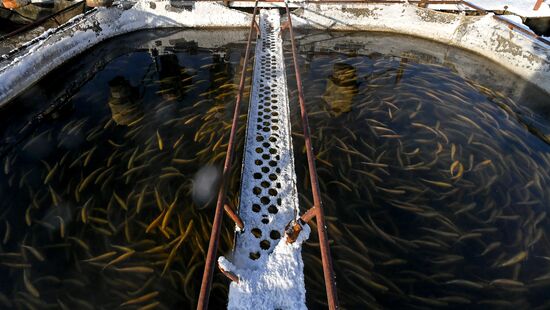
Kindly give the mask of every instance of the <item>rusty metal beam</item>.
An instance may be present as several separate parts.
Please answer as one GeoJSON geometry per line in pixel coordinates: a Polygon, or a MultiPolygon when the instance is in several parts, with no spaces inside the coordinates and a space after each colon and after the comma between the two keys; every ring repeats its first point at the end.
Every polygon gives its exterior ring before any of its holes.
{"type": "Polygon", "coordinates": [[[333,310],[338,308],[338,302],[335,278],[330,250],[328,243],[328,237],[321,197],[318,178],[316,170],[315,157],[311,140],[308,118],[305,103],[300,73],[297,60],[296,44],[293,31],[291,14],[287,2],[285,2],[286,11],[288,20],[288,28],[290,36],[293,61],[297,85],[299,106],[300,104],[301,120],[303,129],[306,151],[310,181],[311,181],[313,199],[315,208],[314,210],[317,222],[318,235],[319,239],[325,284],[329,309],[333,310]]]}
{"type": "Polygon", "coordinates": [[[55,17],[75,8],[80,5],[82,5],[84,11],[86,7],[85,5],[85,1],[80,1],[47,16],[41,18],[31,23],[21,27],[11,32],[0,37],[0,42],[6,39],[14,36],[26,31],[30,30],[43,24],[48,20],[53,19],[58,25],[60,24],[55,18],[55,17]]]}
{"type": "Polygon", "coordinates": [[[234,209],[234,208],[227,204],[224,204],[224,210],[227,215],[232,219],[240,230],[244,229],[244,225],[240,217],[236,213],[234,209]]]}
{"type": "Polygon", "coordinates": [[[227,271],[224,269],[218,264],[217,265],[218,267],[221,272],[229,279],[234,282],[239,283],[239,279],[237,275],[232,272],[228,271],[227,271]]]}
{"type": "MultiPolygon", "coordinates": [[[[523,33],[528,36],[533,38],[550,46],[550,41],[519,25],[498,15],[493,15],[493,18],[508,25],[509,29],[513,29],[523,33]]],[[[486,10],[481,7],[471,3],[469,1],[465,1],[463,0],[462,4],[474,9],[481,13],[486,14],[488,10],[486,10]]]]}
{"type": "Polygon", "coordinates": [[[537,0],[534,6],[533,10],[536,11],[539,9],[542,4],[544,0],[537,0]]]}
{"type": "Polygon", "coordinates": [[[198,302],[197,309],[202,310],[208,309],[208,305],[216,259],[224,210],[224,205],[226,197],[227,183],[232,167],[232,163],[234,155],[234,147],[239,117],[240,105],[245,83],[247,65],[249,60],[251,43],[253,36],[255,19],[257,12],[258,4],[258,0],[256,0],[249,32],[239,86],[235,104],[231,130],[225,160],[221,183],[218,193],[216,208],[208,249],[198,302]]]}

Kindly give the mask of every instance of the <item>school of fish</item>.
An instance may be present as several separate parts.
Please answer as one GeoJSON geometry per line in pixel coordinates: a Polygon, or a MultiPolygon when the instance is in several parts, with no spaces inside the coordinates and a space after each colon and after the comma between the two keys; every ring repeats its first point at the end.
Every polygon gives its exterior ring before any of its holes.
{"type": "MultiPolygon", "coordinates": [[[[479,83],[462,78],[447,64],[426,63],[419,59],[377,54],[363,55],[329,52],[300,57],[304,88],[341,304],[344,309],[427,309],[442,308],[509,309],[550,309],[550,300],[545,297],[550,285],[550,240],[547,233],[550,225],[546,209],[550,202],[550,136],[532,115],[505,95],[479,83]]],[[[105,88],[84,92],[41,114],[38,121],[21,128],[26,134],[0,153],[0,309],[152,309],[195,308],[213,217],[212,202],[198,202],[193,198],[195,173],[204,167],[222,167],[228,139],[243,47],[228,48],[229,61],[204,50],[178,51],[178,57],[188,59],[182,67],[174,54],[156,56],[151,61],[134,62],[130,59],[106,65],[109,70],[123,72],[139,66],[143,76],[139,87],[124,77],[91,80],[105,88]],[[102,106],[95,115],[78,112],[82,105],[102,106]]],[[[292,67],[287,66],[300,205],[304,211],[312,205],[292,67]]],[[[313,233],[304,247],[307,298],[310,309],[325,308],[326,300],[318,241],[313,233]]],[[[228,279],[215,274],[210,307],[226,307],[228,279]]],[[[247,112],[245,106],[241,112],[234,168],[241,165],[247,112]]],[[[235,168],[229,180],[228,202],[237,207],[241,169],[235,168]]],[[[234,224],[226,219],[222,229],[220,254],[231,251],[234,224]]],[[[249,96],[251,66],[243,99],[249,96]]],[[[150,55],[141,51],[136,58],[150,55]]]]}

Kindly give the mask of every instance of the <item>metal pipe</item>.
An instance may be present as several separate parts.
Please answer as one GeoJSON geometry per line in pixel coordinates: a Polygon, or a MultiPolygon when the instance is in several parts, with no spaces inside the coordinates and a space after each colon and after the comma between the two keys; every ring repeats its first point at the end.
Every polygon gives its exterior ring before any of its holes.
{"type": "Polygon", "coordinates": [[[218,269],[229,279],[234,282],[239,283],[239,279],[237,275],[232,272],[228,271],[224,269],[218,264],[218,269]]]}
{"type": "Polygon", "coordinates": [[[533,9],[535,11],[537,11],[540,7],[542,4],[544,0],[537,0],[533,9]]]}
{"type": "Polygon", "coordinates": [[[233,208],[227,204],[224,204],[224,210],[227,215],[233,220],[239,229],[244,229],[244,225],[240,217],[238,216],[233,208]]]}
{"type": "Polygon", "coordinates": [[[0,37],[0,41],[16,35],[39,26],[48,20],[52,18],[55,20],[58,25],[60,24],[55,19],[55,17],[78,6],[79,5],[83,5],[83,10],[85,7],[85,3],[84,1],[80,1],[67,7],[52,14],[39,19],[33,22],[15,30],[5,35],[0,37]]]}
{"type": "Polygon", "coordinates": [[[228,178],[231,171],[234,152],[235,137],[239,118],[240,105],[245,83],[246,71],[254,29],[255,18],[257,11],[258,0],[256,0],[249,32],[239,86],[234,111],[231,130],[226,154],[221,184],[218,193],[216,208],[209,244],[208,252],[206,258],[205,265],[197,308],[199,310],[207,310],[209,299],[216,259],[224,210],[224,205],[226,197],[227,183],[228,178]]]}
{"type": "MultiPolygon", "coordinates": [[[[508,25],[511,29],[514,29],[540,41],[548,45],[550,45],[550,41],[540,36],[539,36],[533,32],[528,30],[517,24],[498,15],[493,15],[493,18],[508,25]]],[[[462,0],[462,4],[463,4],[472,8],[482,13],[487,13],[487,11],[481,7],[464,0],[462,0]]]]}
{"type": "Polygon", "coordinates": [[[312,192],[317,223],[318,234],[320,245],[325,284],[329,309],[333,310],[338,308],[338,301],[336,289],[336,284],[328,242],[328,238],[319,186],[318,178],[316,170],[315,157],[311,141],[308,118],[303,94],[301,78],[297,60],[296,45],[293,31],[291,14],[286,0],[285,5],[288,18],[288,27],[290,35],[294,68],[295,72],[298,94],[298,99],[300,107],[302,124],[306,149],[309,173],[312,188],[312,192]]]}
{"type": "Polygon", "coordinates": [[[312,218],[316,216],[317,212],[317,208],[314,206],[313,206],[304,213],[300,218],[304,223],[308,223],[312,218]]]}

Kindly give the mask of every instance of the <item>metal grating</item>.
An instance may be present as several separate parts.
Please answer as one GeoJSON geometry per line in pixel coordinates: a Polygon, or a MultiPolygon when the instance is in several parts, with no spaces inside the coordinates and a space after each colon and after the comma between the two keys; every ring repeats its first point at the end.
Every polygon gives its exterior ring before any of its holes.
{"type": "Polygon", "coordinates": [[[297,216],[298,203],[293,153],[290,132],[289,107],[282,47],[282,39],[280,33],[280,16],[278,10],[264,10],[260,11],[259,24],[261,35],[256,44],[253,83],[248,119],[243,166],[239,214],[244,223],[245,231],[237,234],[233,263],[238,269],[256,269],[265,267],[267,258],[284,234],[285,226],[297,216]]]}

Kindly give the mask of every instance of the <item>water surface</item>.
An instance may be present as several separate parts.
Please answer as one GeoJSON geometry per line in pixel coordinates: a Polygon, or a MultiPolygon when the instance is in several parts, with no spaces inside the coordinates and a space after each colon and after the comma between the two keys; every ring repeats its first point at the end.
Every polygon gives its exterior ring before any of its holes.
{"type": "MultiPolygon", "coordinates": [[[[478,56],[427,41],[379,34],[312,33],[299,35],[300,64],[331,243],[341,304],[347,309],[431,309],[435,308],[522,309],[549,308],[546,292],[550,283],[550,248],[547,216],[550,155],[547,96],[526,82],[478,56]]],[[[162,309],[195,308],[213,216],[212,204],[226,147],[247,31],[165,31],[143,32],[112,39],[83,54],[51,73],[0,112],[0,275],[0,304],[5,308],[100,309],[154,307],[162,309]]],[[[292,69],[288,64],[294,146],[302,209],[312,206],[292,69]]],[[[316,237],[314,232],[304,247],[308,308],[325,309],[324,287],[316,237]]],[[[228,280],[216,273],[210,304],[215,309],[226,306],[228,280]]],[[[233,241],[232,224],[225,220],[219,255],[228,254],[233,241]]],[[[238,206],[239,168],[230,178],[229,202],[238,206]]],[[[237,145],[243,146],[247,110],[242,107],[237,145]]],[[[241,148],[234,161],[234,167],[241,167],[241,148]]]]}
{"type": "MultiPolygon", "coordinates": [[[[3,276],[0,285],[0,307],[30,308],[102,309],[147,307],[165,309],[194,308],[200,286],[213,215],[212,200],[216,194],[229,131],[236,89],[235,80],[244,52],[241,40],[245,33],[237,31],[197,32],[156,31],[135,34],[111,40],[94,48],[53,72],[10,104],[2,113],[3,120],[0,129],[2,170],[0,180],[0,272],[3,276]]],[[[211,298],[212,307],[225,307],[227,300],[228,281],[216,273],[211,298]]],[[[232,243],[232,226],[227,221],[222,230],[220,253],[228,251],[232,243]]],[[[229,200],[234,202],[240,175],[236,170],[231,177],[229,200]]],[[[242,160],[236,155],[235,166],[242,160]]]]}
{"type": "MultiPolygon", "coordinates": [[[[500,67],[477,56],[456,49],[417,39],[376,34],[354,35],[336,33],[332,34],[305,34],[300,41],[300,65],[321,186],[341,305],[351,309],[416,309],[451,308],[504,309],[508,308],[543,309],[550,307],[546,292],[550,283],[550,253],[548,213],[550,176],[550,128],[546,113],[548,96],[500,67]]],[[[326,300],[317,240],[315,233],[304,250],[309,307],[322,309],[326,300]]],[[[312,205],[300,124],[297,117],[293,121],[294,143],[302,208],[312,205]]],[[[292,67],[287,69],[291,93],[296,97],[292,67]]],[[[299,115],[295,97],[292,115],[299,115]]]]}

